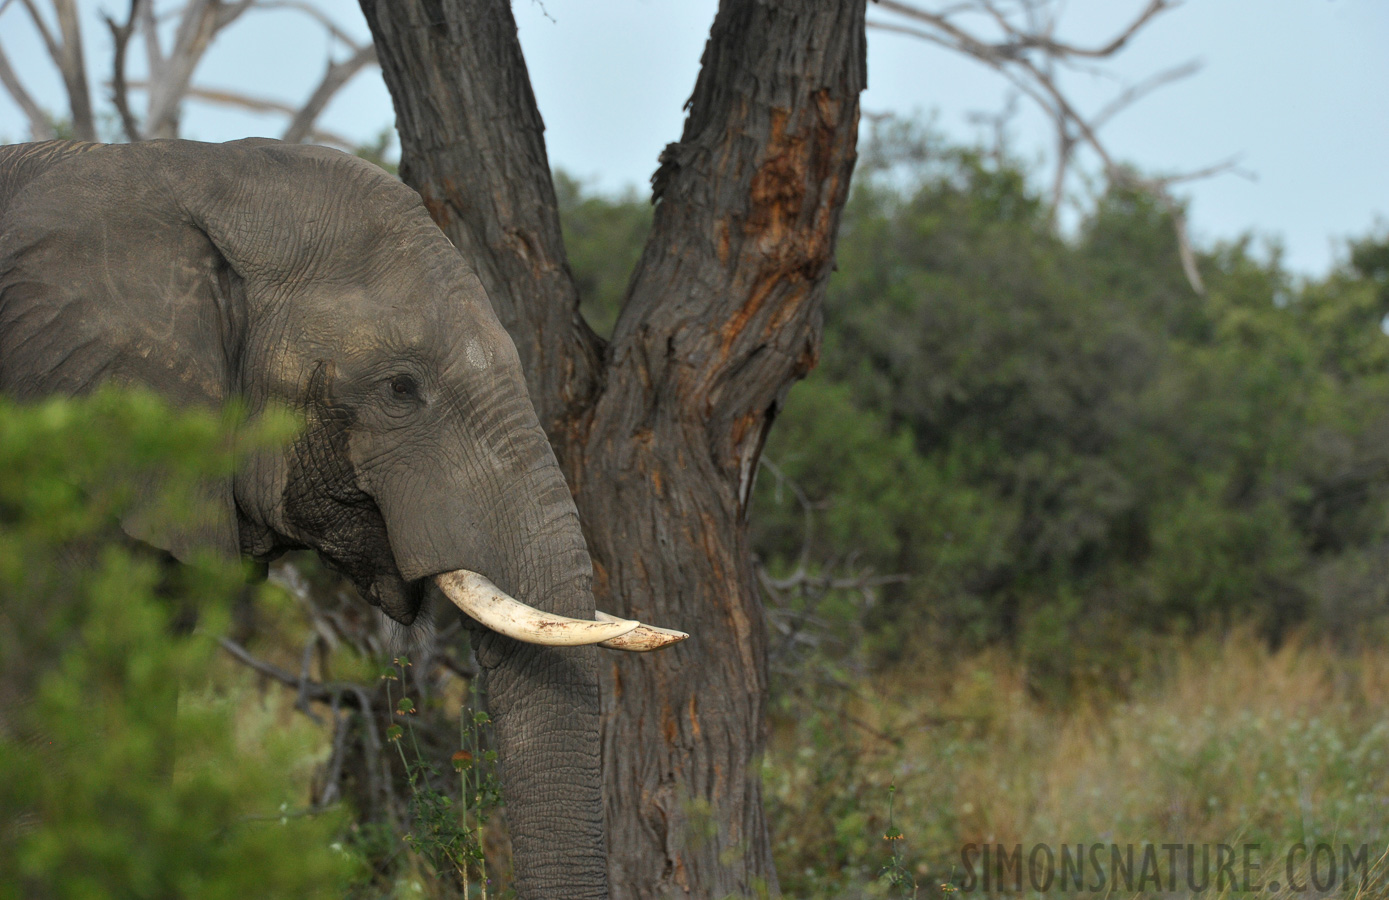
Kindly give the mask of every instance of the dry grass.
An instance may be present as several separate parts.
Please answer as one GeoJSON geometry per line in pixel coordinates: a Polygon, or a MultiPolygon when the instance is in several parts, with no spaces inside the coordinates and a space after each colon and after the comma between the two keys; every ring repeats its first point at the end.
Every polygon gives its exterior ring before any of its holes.
{"type": "Polygon", "coordinates": [[[768,792],[775,800],[782,875],[790,896],[883,896],[874,882],[894,843],[927,897],[937,894],[941,882],[962,877],[961,848],[966,845],[1134,844],[1141,859],[1144,844],[1258,844],[1266,871],[1283,872],[1286,849],[1297,843],[1366,846],[1384,892],[1389,812],[1389,654],[1342,656],[1323,646],[1294,642],[1273,653],[1248,635],[1193,645],[1157,661],[1125,702],[1082,699],[1064,711],[1036,701],[1026,688],[1026,674],[999,654],[985,655],[944,673],[927,662],[902,667],[823,719],[806,715],[776,732],[767,766],[768,792]],[[894,819],[906,840],[884,844],[887,786],[897,784],[894,819]]]}

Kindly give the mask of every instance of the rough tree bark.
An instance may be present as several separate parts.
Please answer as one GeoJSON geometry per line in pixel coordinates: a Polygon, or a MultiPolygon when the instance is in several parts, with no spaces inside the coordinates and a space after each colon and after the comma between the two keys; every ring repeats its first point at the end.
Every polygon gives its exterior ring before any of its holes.
{"type": "Polygon", "coordinates": [[[611,342],[605,344],[583,323],[560,235],[557,206],[537,112],[508,0],[361,0],[395,104],[402,147],[401,176],[420,192],[438,223],[476,268],[521,354],[535,405],[571,481],[593,553],[598,604],[618,614],[689,630],[692,640],[653,655],[610,654],[604,659],[604,747],[611,891],[617,898],[748,895],[777,889],[756,766],[764,745],[767,642],[748,551],[745,520],[758,454],[787,390],[816,363],[821,299],[833,262],[834,237],[855,159],[859,94],[866,82],[863,0],[723,0],[713,26],[681,140],[666,148],[654,179],[655,221],[611,342]]]}

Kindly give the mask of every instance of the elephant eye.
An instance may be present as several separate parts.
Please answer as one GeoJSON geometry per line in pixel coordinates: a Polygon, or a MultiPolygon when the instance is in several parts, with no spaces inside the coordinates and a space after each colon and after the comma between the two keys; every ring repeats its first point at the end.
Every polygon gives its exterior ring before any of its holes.
{"type": "Polygon", "coordinates": [[[392,377],[389,382],[392,393],[396,396],[402,398],[413,398],[418,396],[418,387],[416,381],[409,375],[400,374],[392,377]]]}

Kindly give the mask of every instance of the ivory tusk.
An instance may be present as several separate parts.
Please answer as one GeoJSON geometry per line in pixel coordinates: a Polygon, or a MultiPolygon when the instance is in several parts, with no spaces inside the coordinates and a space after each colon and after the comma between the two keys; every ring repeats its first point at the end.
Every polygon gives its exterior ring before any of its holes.
{"type": "MultiPolygon", "coordinates": [[[[688,633],[639,623],[636,629],[621,636],[600,642],[600,646],[611,649],[640,652],[653,651],[683,640],[689,637],[688,633]]],[[[631,620],[623,620],[601,611],[596,611],[595,616],[599,622],[622,622],[631,620]]]]}
{"type": "Polygon", "coordinates": [[[435,576],[436,584],[459,609],[493,631],[524,642],[555,646],[576,646],[616,640],[642,626],[639,622],[609,617],[601,621],[576,619],[547,613],[529,606],[509,596],[484,576],[468,570],[456,570],[435,576]]]}

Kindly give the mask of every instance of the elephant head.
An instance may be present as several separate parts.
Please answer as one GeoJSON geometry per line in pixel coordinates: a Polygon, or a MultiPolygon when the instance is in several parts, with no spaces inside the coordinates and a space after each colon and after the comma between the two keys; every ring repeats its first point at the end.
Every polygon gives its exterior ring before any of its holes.
{"type": "Polygon", "coordinates": [[[411,623],[434,585],[487,628],[477,643],[499,747],[522,896],[605,896],[596,650],[578,643],[646,650],[684,636],[605,616],[593,609],[591,565],[571,495],[529,400],[516,350],[491,308],[479,279],[432,222],[416,193],[370,164],[336,151],[251,139],[224,145],[174,141],[108,146],[57,142],[0,148],[0,390],[22,398],[84,391],[105,380],[148,385],[178,404],[244,403],[253,414],[279,403],[301,411],[305,430],[286,451],[257,455],[228,483],[210,486],[217,519],[194,534],[136,534],[180,556],[202,545],[264,561],[292,548],[312,548],[396,622],[411,623]]]}

